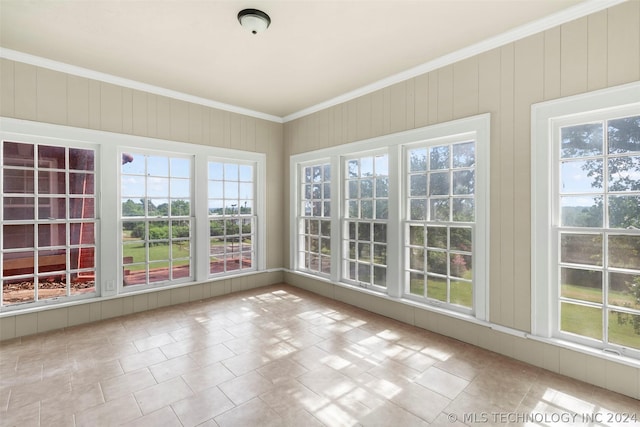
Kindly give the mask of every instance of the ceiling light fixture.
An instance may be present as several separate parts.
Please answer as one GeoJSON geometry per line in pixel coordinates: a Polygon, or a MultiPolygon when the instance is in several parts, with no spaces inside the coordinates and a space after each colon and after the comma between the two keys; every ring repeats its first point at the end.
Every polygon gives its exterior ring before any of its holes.
{"type": "Polygon", "coordinates": [[[259,10],[255,9],[244,9],[238,13],[238,20],[243,27],[248,30],[253,34],[257,34],[265,30],[270,26],[271,20],[269,16],[265,13],[259,10]]]}

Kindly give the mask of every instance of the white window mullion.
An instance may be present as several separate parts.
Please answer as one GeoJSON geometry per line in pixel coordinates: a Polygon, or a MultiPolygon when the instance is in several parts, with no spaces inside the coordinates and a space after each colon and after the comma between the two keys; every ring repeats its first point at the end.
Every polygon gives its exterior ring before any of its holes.
{"type": "Polygon", "coordinates": [[[194,184],[193,188],[194,200],[191,220],[193,229],[192,241],[192,248],[194,249],[193,260],[195,264],[194,275],[196,281],[204,281],[209,275],[209,252],[210,232],[208,216],[208,159],[203,156],[196,156],[194,163],[194,170],[193,174],[194,184]]]}
{"type": "Polygon", "coordinates": [[[388,163],[389,173],[388,177],[389,181],[389,190],[388,201],[389,207],[387,231],[387,292],[389,296],[396,297],[401,297],[403,293],[403,280],[399,280],[402,274],[403,256],[403,225],[401,221],[402,215],[403,202],[405,195],[402,191],[402,182],[404,175],[403,168],[401,167],[402,157],[402,150],[400,146],[394,146],[389,149],[388,154],[389,158],[388,163]]]}
{"type": "Polygon", "coordinates": [[[344,210],[342,205],[343,189],[343,171],[341,167],[341,160],[340,156],[332,156],[330,160],[331,170],[331,200],[330,198],[332,212],[331,219],[331,273],[330,277],[333,282],[338,282],[342,274],[342,261],[341,263],[343,243],[342,242],[342,229],[344,214],[344,210]]]}

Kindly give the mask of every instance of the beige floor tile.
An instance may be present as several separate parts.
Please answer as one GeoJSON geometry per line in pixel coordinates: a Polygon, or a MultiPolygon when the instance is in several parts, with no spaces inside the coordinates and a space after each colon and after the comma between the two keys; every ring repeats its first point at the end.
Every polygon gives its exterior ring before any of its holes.
{"type": "Polygon", "coordinates": [[[151,366],[148,368],[158,383],[168,380],[200,368],[200,365],[193,359],[187,355],[182,356],[167,360],[151,366]]]}
{"type": "Polygon", "coordinates": [[[101,382],[101,386],[106,402],[135,392],[140,391],[157,384],[156,380],[147,368],[143,368],[139,370],[130,372],[123,375],[107,379],[101,382]]]}
{"type": "Polygon", "coordinates": [[[178,377],[150,387],[134,393],[137,402],[144,415],[148,414],[172,403],[184,399],[193,395],[193,391],[189,387],[182,378],[178,377]]]}
{"type": "Polygon", "coordinates": [[[217,387],[212,387],[201,392],[194,396],[175,402],[171,406],[178,417],[183,426],[188,427],[199,425],[235,407],[234,403],[217,387]]]}
{"type": "Polygon", "coordinates": [[[419,376],[415,378],[415,382],[424,386],[429,389],[434,391],[450,399],[455,399],[459,393],[461,393],[469,383],[469,381],[432,366],[419,376]]]}
{"type": "Polygon", "coordinates": [[[199,392],[204,390],[235,378],[235,375],[219,362],[194,370],[181,376],[194,392],[199,392]]]}
{"type": "Polygon", "coordinates": [[[609,413],[640,412],[638,401],[464,343],[287,286],[271,286],[212,299],[179,305],[6,341],[0,345],[0,425],[37,426],[103,426],[124,424],[131,426],[279,426],[392,426],[409,427],[426,425],[445,426],[492,424],[491,413],[609,413]]]}
{"type": "Polygon", "coordinates": [[[124,372],[129,372],[153,365],[168,359],[166,357],[159,348],[154,348],[146,351],[133,354],[120,358],[120,363],[124,372]]]}
{"type": "Polygon", "coordinates": [[[220,427],[256,426],[267,427],[278,427],[282,425],[282,418],[272,409],[265,403],[259,399],[255,398],[222,414],[214,418],[220,427]]]}
{"type": "Polygon", "coordinates": [[[77,413],[75,418],[77,427],[91,427],[123,424],[141,416],[142,414],[133,396],[127,395],[119,398],[77,413]]]}
{"type": "Polygon", "coordinates": [[[251,372],[235,378],[223,383],[218,386],[223,393],[236,405],[243,403],[253,398],[269,391],[274,388],[274,384],[256,372],[251,372]]]}
{"type": "Polygon", "coordinates": [[[174,412],[171,407],[164,407],[156,411],[138,418],[133,419],[129,422],[122,425],[124,427],[182,427],[182,424],[174,412]]]}

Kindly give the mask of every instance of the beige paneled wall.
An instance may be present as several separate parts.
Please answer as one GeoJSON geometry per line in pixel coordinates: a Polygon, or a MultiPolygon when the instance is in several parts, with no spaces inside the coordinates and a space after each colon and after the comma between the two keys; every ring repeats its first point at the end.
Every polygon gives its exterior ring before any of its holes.
{"type": "Polygon", "coordinates": [[[633,0],[501,47],[285,124],[284,133],[286,155],[295,154],[487,112],[491,113],[491,261],[490,305],[492,322],[524,331],[530,331],[531,303],[530,264],[531,249],[530,126],[531,105],[538,102],[640,80],[640,1],[633,0]]]}
{"type": "Polygon", "coordinates": [[[281,268],[283,264],[282,242],[284,225],[281,212],[283,203],[283,128],[281,124],[203,106],[102,82],[92,80],[9,60],[2,59],[1,69],[0,115],[13,118],[184,142],[266,153],[267,157],[267,254],[267,268],[281,268]]]}

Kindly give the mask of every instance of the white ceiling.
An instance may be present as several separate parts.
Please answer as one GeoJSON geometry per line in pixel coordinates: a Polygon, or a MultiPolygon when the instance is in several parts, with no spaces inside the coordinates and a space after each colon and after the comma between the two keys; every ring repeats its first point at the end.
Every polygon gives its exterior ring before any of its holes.
{"type": "Polygon", "coordinates": [[[284,117],[416,67],[532,22],[585,3],[581,0],[449,0],[325,1],[309,0],[235,1],[175,0],[171,1],[111,0],[0,0],[0,47],[15,51],[202,98],[280,117],[284,117]],[[237,21],[237,12],[245,8],[258,8],[271,15],[272,23],[266,32],[254,36],[243,29],[237,21]]]}

